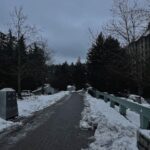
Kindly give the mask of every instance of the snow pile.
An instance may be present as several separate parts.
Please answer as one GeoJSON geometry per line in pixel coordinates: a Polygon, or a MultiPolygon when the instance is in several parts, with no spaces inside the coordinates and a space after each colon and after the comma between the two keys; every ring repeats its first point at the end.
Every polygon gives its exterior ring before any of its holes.
{"type": "Polygon", "coordinates": [[[68,85],[67,87],[67,91],[68,91],[72,92],[76,90],[76,87],[72,85],[68,85]]]}
{"type": "MultiPolygon", "coordinates": [[[[18,100],[17,103],[18,101],[18,106],[19,116],[23,116],[26,117],[31,115],[36,111],[43,109],[55,103],[60,100],[60,99],[66,95],[68,95],[69,92],[67,92],[63,91],[53,95],[47,95],[35,96],[25,97],[24,100],[18,100]]],[[[3,132],[5,130],[11,129],[11,128],[22,125],[22,123],[21,122],[17,122],[7,121],[1,118],[0,119],[0,132],[3,132]]]]}
{"type": "Polygon", "coordinates": [[[1,91],[16,91],[14,89],[10,88],[4,88],[0,90],[1,91]]]}
{"type": "Polygon", "coordinates": [[[148,104],[144,98],[138,95],[132,94],[130,94],[128,98],[128,100],[130,100],[136,102],[141,102],[141,104],[148,104]]]}
{"type": "Polygon", "coordinates": [[[19,116],[29,116],[33,114],[31,113],[38,111],[47,107],[55,103],[63,97],[69,93],[70,92],[64,91],[60,92],[56,94],[50,95],[45,95],[35,96],[25,97],[24,100],[18,100],[18,104],[19,116]]]}
{"type": "Polygon", "coordinates": [[[94,128],[97,124],[97,128],[94,135],[95,141],[89,145],[89,150],[137,150],[136,143],[136,132],[138,128],[137,126],[133,124],[124,117],[121,115],[114,109],[109,106],[109,103],[106,103],[102,100],[94,98],[87,94],[85,98],[85,108],[83,112],[82,113],[82,119],[80,122],[80,127],[85,128],[94,128]]]}
{"type": "Polygon", "coordinates": [[[15,123],[11,121],[7,121],[1,118],[0,119],[0,133],[4,131],[6,129],[19,125],[21,125],[21,123],[17,122],[15,123]]]}

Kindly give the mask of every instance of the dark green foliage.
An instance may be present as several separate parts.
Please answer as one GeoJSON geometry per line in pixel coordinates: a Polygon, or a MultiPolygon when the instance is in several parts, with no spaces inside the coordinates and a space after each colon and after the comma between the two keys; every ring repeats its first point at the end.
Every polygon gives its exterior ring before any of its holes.
{"type": "Polygon", "coordinates": [[[86,81],[86,69],[85,64],[83,64],[79,61],[75,64],[68,65],[68,63],[66,62],[61,65],[53,65],[50,67],[49,68],[49,83],[55,88],[59,90],[66,90],[67,85],[75,85],[77,89],[81,89],[85,87],[86,81]]]}
{"type": "Polygon", "coordinates": [[[105,39],[101,32],[96,41],[92,46],[88,53],[87,59],[88,75],[88,80],[91,85],[95,88],[100,89],[98,90],[112,92],[122,91],[127,88],[128,88],[128,82],[126,81],[129,81],[127,69],[128,63],[128,57],[124,49],[121,48],[119,42],[115,39],[111,37],[111,36],[105,39]]]}
{"type": "Polygon", "coordinates": [[[18,72],[20,73],[21,83],[21,89],[27,89],[32,90],[40,86],[46,82],[48,66],[46,64],[46,58],[45,53],[41,45],[36,42],[32,43],[34,44],[28,45],[27,46],[26,41],[22,35],[18,41],[17,40],[12,34],[10,30],[8,34],[0,33],[0,88],[9,87],[11,87],[17,90],[18,89],[17,80],[18,76],[18,72]],[[20,62],[18,61],[20,58],[20,62]]]}

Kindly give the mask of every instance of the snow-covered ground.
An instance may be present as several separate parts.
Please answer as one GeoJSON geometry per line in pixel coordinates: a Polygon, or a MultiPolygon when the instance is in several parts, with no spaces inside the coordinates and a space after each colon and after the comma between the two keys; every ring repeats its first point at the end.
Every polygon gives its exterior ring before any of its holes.
{"type": "Polygon", "coordinates": [[[24,98],[24,100],[18,100],[18,104],[19,116],[29,116],[36,111],[38,111],[47,107],[57,102],[58,101],[64,96],[70,93],[67,91],[63,91],[56,94],[50,95],[32,96],[24,98]]]}
{"type": "Polygon", "coordinates": [[[134,112],[128,110],[127,113],[127,118],[126,118],[119,114],[119,110],[117,106],[115,109],[114,109],[109,106],[110,105],[109,103],[105,103],[103,100],[94,98],[92,97],[88,94],[86,94],[85,99],[85,108],[83,112],[82,113],[82,119],[80,122],[80,127],[85,128],[89,128],[89,127],[93,128],[96,123],[97,127],[94,136],[95,141],[89,145],[89,150],[136,150],[138,149],[136,145],[136,134],[138,127],[139,129],[140,122],[139,115],[134,112]]]}
{"type": "MultiPolygon", "coordinates": [[[[19,116],[27,117],[32,115],[35,112],[43,109],[55,103],[60,100],[60,99],[66,95],[70,94],[69,93],[68,91],[64,91],[51,95],[46,95],[36,96],[32,96],[24,98],[24,100],[19,100],[17,101],[18,105],[19,116]]],[[[21,125],[21,122],[15,122],[15,123],[11,121],[7,121],[1,118],[0,119],[0,132],[4,131],[4,130],[8,129],[17,125],[21,125]]]]}
{"type": "Polygon", "coordinates": [[[11,121],[7,121],[1,118],[0,119],[0,133],[5,130],[8,129],[10,129],[15,126],[21,125],[23,123],[15,122],[15,123],[11,121]]]}

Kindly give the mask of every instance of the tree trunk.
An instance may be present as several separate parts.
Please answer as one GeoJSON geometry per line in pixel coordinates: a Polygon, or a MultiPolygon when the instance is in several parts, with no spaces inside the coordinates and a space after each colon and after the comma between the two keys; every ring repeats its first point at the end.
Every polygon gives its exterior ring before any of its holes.
{"type": "Polygon", "coordinates": [[[19,70],[18,71],[18,80],[17,78],[18,86],[18,98],[21,99],[22,99],[21,92],[21,74],[19,70]]]}
{"type": "Polygon", "coordinates": [[[143,94],[143,86],[141,81],[138,81],[137,83],[137,87],[138,95],[142,96],[143,94]]]}
{"type": "Polygon", "coordinates": [[[18,86],[18,98],[21,99],[22,99],[21,92],[21,58],[20,45],[18,48],[18,80],[17,78],[18,86]]]}

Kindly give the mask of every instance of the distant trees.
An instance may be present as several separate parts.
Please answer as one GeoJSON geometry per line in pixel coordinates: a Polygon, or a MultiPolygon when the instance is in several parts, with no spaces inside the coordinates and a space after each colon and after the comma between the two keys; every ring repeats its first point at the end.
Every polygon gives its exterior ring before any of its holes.
{"type": "Polygon", "coordinates": [[[53,65],[49,67],[49,71],[48,80],[51,85],[57,89],[62,90],[66,90],[67,85],[75,85],[77,89],[81,89],[85,87],[87,75],[86,77],[86,65],[81,63],[79,58],[75,64],[70,64],[70,65],[66,62],[60,65],[53,65]]]}
{"type": "MultiPolygon", "coordinates": [[[[26,67],[28,71],[26,73],[26,78],[23,79],[24,81],[30,79],[32,79],[32,84],[29,83],[30,86],[33,90],[34,88],[35,87],[41,86],[45,83],[46,83],[47,76],[48,70],[48,66],[46,62],[47,60],[45,53],[45,51],[41,45],[40,46],[38,42],[35,42],[31,44],[28,49],[28,62],[26,66],[26,67]]],[[[27,85],[28,85],[27,81],[26,84],[27,85]]]]}

